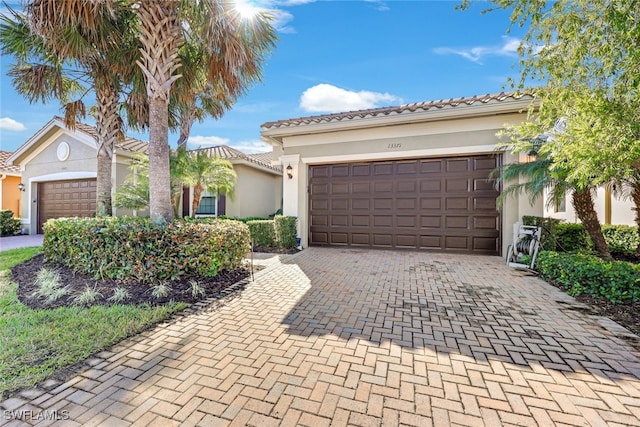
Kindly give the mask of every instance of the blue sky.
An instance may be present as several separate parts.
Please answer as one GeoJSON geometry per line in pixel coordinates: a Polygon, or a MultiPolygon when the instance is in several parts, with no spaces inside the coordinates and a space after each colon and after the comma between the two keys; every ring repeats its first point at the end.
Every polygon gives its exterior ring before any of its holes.
{"type": "MultiPolygon", "coordinates": [[[[515,27],[509,34],[509,13],[504,11],[480,13],[491,4],[477,1],[466,11],[454,10],[459,1],[376,1],[372,0],[334,1],[290,0],[286,1],[254,0],[251,4],[272,10],[276,16],[279,41],[263,66],[263,82],[253,85],[223,118],[195,124],[191,132],[190,147],[226,144],[247,152],[265,151],[269,149],[260,139],[260,126],[263,122],[322,114],[494,93],[507,89],[507,78],[518,78],[516,50],[524,30],[515,27]]],[[[58,103],[31,105],[16,94],[7,75],[12,58],[3,56],[1,60],[0,150],[14,151],[55,115],[61,115],[58,103]]],[[[147,140],[147,134],[128,132],[131,136],[147,140]]],[[[173,146],[178,137],[170,134],[170,141],[173,146]]]]}

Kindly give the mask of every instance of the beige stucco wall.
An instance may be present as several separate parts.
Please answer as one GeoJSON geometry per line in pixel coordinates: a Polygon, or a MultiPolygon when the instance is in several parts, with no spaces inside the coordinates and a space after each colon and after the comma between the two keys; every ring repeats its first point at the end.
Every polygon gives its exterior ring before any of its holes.
{"type": "MultiPolygon", "coordinates": [[[[488,153],[496,153],[497,133],[506,123],[513,124],[522,122],[527,116],[523,113],[511,113],[482,117],[476,117],[442,121],[397,125],[363,129],[342,130],[337,129],[324,133],[308,133],[303,135],[283,136],[282,143],[284,154],[281,158],[282,167],[286,168],[290,164],[294,169],[294,179],[289,180],[285,177],[283,182],[284,194],[284,214],[297,216],[299,220],[299,233],[304,247],[308,245],[308,166],[314,164],[409,158],[436,157],[488,153]]],[[[502,210],[502,247],[503,253],[513,239],[512,232],[514,223],[520,220],[523,215],[542,215],[542,202],[531,205],[527,199],[513,197],[506,200],[502,210]]],[[[506,152],[502,161],[507,163],[518,160],[506,152]]],[[[299,128],[300,134],[305,131],[299,128]]]]}
{"type": "MultiPolygon", "coordinates": [[[[610,199],[611,203],[611,213],[610,224],[623,225],[635,225],[635,214],[633,202],[629,199],[625,198],[620,195],[613,194],[610,199]]],[[[572,205],[571,200],[571,193],[567,193],[566,206],[565,212],[554,212],[553,206],[549,207],[545,206],[545,210],[544,215],[553,218],[559,219],[569,223],[576,223],[580,222],[572,205]]],[[[605,206],[606,194],[604,187],[599,187],[594,194],[594,206],[599,220],[601,224],[606,224],[606,210],[605,206]]]]}
{"type": "Polygon", "coordinates": [[[234,201],[227,197],[226,202],[226,215],[236,217],[241,217],[257,216],[266,217],[274,213],[281,208],[282,192],[281,176],[266,172],[244,164],[234,164],[234,169],[238,177],[235,188],[235,196],[234,201]]]}

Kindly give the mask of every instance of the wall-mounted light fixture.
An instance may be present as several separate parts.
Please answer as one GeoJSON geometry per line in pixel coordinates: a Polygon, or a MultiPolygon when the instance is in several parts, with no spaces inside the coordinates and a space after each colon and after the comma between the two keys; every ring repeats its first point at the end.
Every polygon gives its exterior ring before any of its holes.
{"type": "Polygon", "coordinates": [[[292,179],[293,177],[293,169],[291,165],[289,164],[286,168],[286,172],[289,179],[292,179]]]}
{"type": "Polygon", "coordinates": [[[19,191],[24,192],[25,190],[25,186],[22,182],[18,184],[18,187],[19,191]]]}

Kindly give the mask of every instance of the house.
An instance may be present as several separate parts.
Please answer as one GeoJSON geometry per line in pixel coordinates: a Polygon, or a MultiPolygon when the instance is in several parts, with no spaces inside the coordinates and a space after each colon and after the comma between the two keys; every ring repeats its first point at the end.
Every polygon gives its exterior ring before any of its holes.
{"type": "Polygon", "coordinates": [[[225,215],[233,217],[267,217],[273,214],[281,207],[282,199],[282,168],[272,165],[272,153],[247,154],[226,145],[198,149],[213,157],[218,157],[230,161],[237,175],[234,198],[205,193],[197,212],[191,212],[192,192],[186,190],[183,194],[183,216],[225,215]]]}
{"type": "Polygon", "coordinates": [[[9,210],[13,211],[14,217],[20,217],[21,209],[21,178],[19,168],[15,166],[7,164],[7,160],[11,155],[12,153],[0,150],[0,210],[9,210]]]}
{"type": "MultiPolygon", "coordinates": [[[[77,123],[75,130],[67,129],[61,117],[54,117],[6,159],[6,164],[19,172],[24,190],[20,196],[22,226],[30,234],[42,233],[42,223],[51,218],[83,216],[92,216],[96,209],[96,149],[97,131],[95,127],[82,123],[77,123]]],[[[218,151],[229,157],[238,176],[237,198],[226,205],[217,203],[213,214],[226,214],[232,216],[265,215],[275,212],[281,205],[281,173],[279,168],[267,163],[259,157],[253,158],[231,149],[218,148],[218,151]],[[262,181],[272,184],[273,189],[269,190],[262,181]]],[[[131,157],[137,152],[147,152],[148,143],[138,139],[127,137],[115,149],[112,165],[113,190],[123,184],[130,172],[131,157]]],[[[147,212],[135,212],[124,209],[114,209],[114,215],[143,215],[147,212]]]]}
{"type": "Polygon", "coordinates": [[[262,139],[274,147],[274,155],[288,172],[283,181],[283,214],[299,217],[299,234],[303,246],[318,245],[345,247],[428,249],[455,252],[501,255],[512,241],[513,225],[525,215],[543,216],[543,201],[531,204],[527,195],[509,198],[501,208],[495,204],[500,190],[488,176],[497,166],[521,160],[510,153],[496,150],[497,134],[507,124],[518,124],[525,120],[531,96],[512,93],[486,95],[267,122],[261,128],[262,139]]]}

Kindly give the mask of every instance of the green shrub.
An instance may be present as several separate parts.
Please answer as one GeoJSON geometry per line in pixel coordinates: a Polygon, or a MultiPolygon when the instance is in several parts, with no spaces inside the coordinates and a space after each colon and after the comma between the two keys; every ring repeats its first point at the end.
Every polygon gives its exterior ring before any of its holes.
{"type": "Polygon", "coordinates": [[[297,217],[276,215],[274,218],[275,232],[277,244],[281,248],[288,249],[297,248],[297,217]]]}
{"type": "Polygon", "coordinates": [[[13,211],[9,210],[0,210],[0,236],[10,236],[15,235],[20,233],[21,229],[21,225],[20,220],[14,217],[13,211]]]}
{"type": "Polygon", "coordinates": [[[248,227],[239,221],[227,220],[202,221],[198,220],[176,220],[164,225],[153,224],[148,218],[124,217],[102,217],[98,218],[72,218],[49,220],[44,225],[43,253],[48,261],[63,264],[77,271],[92,274],[97,278],[123,279],[152,283],[199,275],[215,276],[220,269],[234,269],[240,267],[250,248],[250,237],[248,227]]]}
{"type": "Polygon", "coordinates": [[[246,223],[249,229],[254,245],[258,247],[272,248],[277,246],[276,245],[275,224],[273,220],[254,220],[246,223]]]}
{"type": "Polygon", "coordinates": [[[583,253],[541,251],[537,257],[536,268],[540,273],[542,278],[555,283],[566,290],[568,294],[576,296],[582,294],[586,294],[598,298],[603,298],[615,303],[640,300],[640,266],[622,261],[604,261],[596,256],[583,253]]]}
{"type": "Polygon", "coordinates": [[[567,252],[590,252],[593,247],[593,245],[589,236],[583,225],[579,223],[558,223],[554,229],[554,233],[556,242],[556,250],[567,252]]]}
{"type": "Polygon", "coordinates": [[[637,226],[619,225],[603,225],[602,230],[610,251],[612,255],[632,255],[636,253],[637,248],[640,243],[640,237],[637,226]]]}

